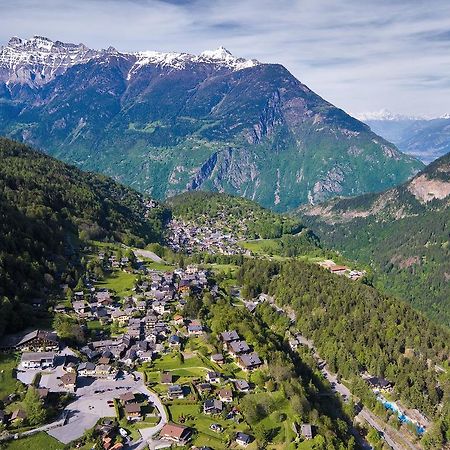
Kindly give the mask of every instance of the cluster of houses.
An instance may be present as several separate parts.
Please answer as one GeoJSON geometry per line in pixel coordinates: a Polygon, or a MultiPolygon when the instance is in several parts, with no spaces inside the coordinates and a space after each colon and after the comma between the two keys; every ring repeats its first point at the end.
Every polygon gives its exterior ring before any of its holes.
{"type": "Polygon", "coordinates": [[[225,348],[231,356],[235,359],[238,366],[244,371],[250,371],[259,368],[263,364],[257,353],[251,349],[245,340],[241,340],[236,330],[221,332],[220,338],[225,348]]]}
{"type": "Polygon", "coordinates": [[[184,327],[188,336],[197,336],[205,333],[200,321],[186,319],[180,314],[172,315],[173,311],[184,305],[186,296],[200,292],[208,285],[207,273],[192,266],[165,273],[151,272],[136,284],[133,296],[127,297],[119,304],[108,292],[102,291],[78,299],[72,303],[74,313],[88,320],[98,318],[104,323],[116,324],[122,333],[113,338],[93,340],[79,350],[86,360],[79,364],[76,371],[78,375],[98,378],[115,379],[118,366],[132,368],[138,364],[150,362],[159,354],[163,353],[167,347],[177,349],[181,347],[184,336],[180,333],[174,333],[172,326],[184,327]],[[98,317],[99,302],[105,311],[98,317]]]}
{"type": "MultiPolygon", "coordinates": [[[[212,293],[217,292],[217,286],[208,286],[208,272],[189,265],[186,269],[178,269],[172,272],[161,273],[156,271],[150,271],[146,276],[141,278],[133,289],[134,294],[119,301],[107,290],[97,290],[93,287],[89,292],[82,291],[74,293],[74,299],[69,309],[64,305],[56,306],[56,312],[73,314],[88,321],[97,320],[102,324],[110,324],[115,325],[117,330],[125,334],[119,338],[108,340],[92,341],[82,351],[91,362],[100,356],[112,360],[119,360],[127,365],[132,366],[136,361],[141,363],[151,361],[153,356],[162,351],[166,342],[171,347],[181,346],[181,337],[170,333],[169,318],[173,311],[184,306],[189,295],[198,294],[208,287],[212,293]]],[[[177,325],[185,325],[188,335],[199,335],[203,333],[203,326],[196,321],[187,321],[179,315],[174,318],[177,325]]]]}
{"type": "Polygon", "coordinates": [[[143,420],[145,413],[144,408],[152,405],[148,398],[141,393],[134,393],[129,391],[120,395],[118,399],[119,408],[123,408],[124,417],[130,422],[143,420]]]}
{"type": "MultiPolygon", "coordinates": [[[[79,349],[80,358],[66,356],[63,366],[64,372],[59,379],[61,390],[72,392],[76,390],[79,377],[88,377],[98,379],[116,379],[120,368],[127,367],[131,369],[140,364],[152,361],[156,355],[166,351],[167,347],[179,349],[185,337],[198,336],[205,332],[200,321],[186,319],[180,314],[172,314],[184,305],[189,295],[201,293],[207,286],[214,291],[215,286],[208,286],[208,273],[192,265],[186,268],[164,273],[151,271],[136,283],[133,295],[120,300],[107,290],[97,290],[93,287],[87,291],[75,292],[71,307],[56,308],[56,311],[74,315],[87,321],[98,320],[103,324],[115,324],[119,332],[114,337],[108,338],[92,339],[83,347],[79,349]],[[172,331],[176,327],[178,331],[172,331]]],[[[55,361],[59,347],[59,342],[55,333],[41,330],[35,330],[25,335],[5,339],[0,342],[0,351],[22,351],[20,367],[21,371],[52,369],[56,366],[55,361]]]]}
{"type": "Polygon", "coordinates": [[[122,256],[118,257],[114,254],[108,254],[105,252],[99,252],[98,257],[102,265],[103,269],[109,271],[115,269],[121,269],[125,271],[132,272],[133,268],[134,260],[130,260],[130,258],[126,256],[122,256]]]}
{"type": "MultiPolygon", "coordinates": [[[[78,387],[85,384],[87,378],[102,380],[115,380],[123,368],[134,369],[136,365],[152,361],[156,354],[166,352],[168,348],[179,349],[186,338],[202,335],[205,331],[201,322],[184,318],[179,311],[191,294],[196,295],[207,289],[214,294],[216,286],[211,286],[207,272],[193,265],[170,272],[150,271],[136,282],[133,295],[119,300],[110,291],[91,288],[86,291],[75,292],[71,306],[59,311],[76,316],[87,321],[96,320],[106,324],[115,324],[119,331],[110,338],[100,334],[78,350],[77,354],[61,354],[59,341],[55,333],[41,330],[35,330],[25,335],[0,341],[0,349],[6,351],[21,351],[20,371],[44,371],[57,373],[58,392],[76,392],[78,387]]],[[[202,412],[207,415],[221,414],[225,411],[233,417],[238,412],[232,404],[236,395],[249,392],[251,388],[247,381],[241,379],[225,380],[221,373],[211,370],[194,386],[202,400],[202,412]]],[[[252,371],[263,364],[258,355],[234,329],[219,334],[223,348],[243,371],[252,371]]],[[[149,404],[134,392],[125,392],[117,398],[117,404],[128,421],[142,420],[149,404]]],[[[161,429],[160,438],[183,446],[191,439],[193,430],[183,425],[168,423],[161,429]]],[[[183,386],[174,383],[171,373],[161,373],[161,383],[168,385],[167,396],[169,401],[184,398],[186,392],[183,386]]],[[[102,425],[101,438],[105,449],[120,450],[120,445],[114,438],[115,428],[102,425]]],[[[26,417],[22,410],[17,410],[10,418],[0,411],[0,422],[7,420],[11,423],[22,420],[26,417]]],[[[239,446],[246,446],[254,440],[250,435],[241,432],[236,434],[235,441],[239,446]]],[[[210,356],[211,361],[220,367],[225,361],[224,354],[218,353],[210,356]]],[[[48,395],[48,388],[39,388],[39,395],[48,395]]]]}
{"type": "Polygon", "coordinates": [[[169,231],[168,244],[175,252],[184,252],[188,254],[199,252],[207,252],[213,254],[233,255],[240,254],[244,254],[245,250],[237,244],[239,240],[232,232],[224,232],[219,229],[216,222],[210,224],[198,225],[192,224],[181,220],[173,219],[168,226],[169,231]]]}
{"type": "MultiPolygon", "coordinates": [[[[0,341],[0,351],[7,352],[21,352],[21,364],[18,366],[25,370],[40,368],[49,368],[53,367],[56,353],[59,349],[59,341],[55,333],[42,330],[35,330],[21,335],[8,336],[0,341]]],[[[0,409],[0,425],[7,425],[20,426],[27,417],[26,413],[22,408],[17,408],[9,414],[0,409]]],[[[6,398],[2,400],[2,404],[5,406],[17,400],[17,394],[11,394],[6,398]]],[[[39,388],[38,393],[40,398],[45,401],[50,391],[45,388],[39,388]]]]}

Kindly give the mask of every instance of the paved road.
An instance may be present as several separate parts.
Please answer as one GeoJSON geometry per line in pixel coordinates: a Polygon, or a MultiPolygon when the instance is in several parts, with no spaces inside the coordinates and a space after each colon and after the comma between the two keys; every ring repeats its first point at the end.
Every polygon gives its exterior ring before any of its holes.
{"type": "Polygon", "coordinates": [[[152,251],[139,249],[135,249],[133,250],[134,254],[138,257],[139,256],[153,260],[153,261],[158,263],[165,264],[166,262],[152,251]]]}

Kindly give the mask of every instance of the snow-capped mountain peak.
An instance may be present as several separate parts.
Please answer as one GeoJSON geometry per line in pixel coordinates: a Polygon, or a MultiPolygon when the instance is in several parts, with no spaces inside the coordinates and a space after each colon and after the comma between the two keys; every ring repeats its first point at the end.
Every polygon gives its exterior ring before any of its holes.
{"type": "Polygon", "coordinates": [[[208,50],[203,52],[199,55],[194,55],[187,53],[168,52],[170,53],[151,51],[131,53],[138,58],[128,74],[127,79],[130,80],[136,72],[146,65],[155,64],[177,70],[185,69],[190,64],[205,63],[225,67],[232,70],[240,70],[260,64],[258,61],[235,57],[232,53],[223,47],[220,47],[216,50],[208,50]]]}
{"type": "Polygon", "coordinates": [[[214,50],[207,50],[202,52],[198,57],[198,61],[207,61],[221,63],[233,68],[236,70],[240,70],[244,68],[251,67],[260,64],[256,59],[248,60],[241,58],[235,57],[231,52],[221,45],[218,49],[214,50]]]}
{"type": "Polygon", "coordinates": [[[240,70],[248,67],[252,67],[260,63],[255,60],[248,60],[236,57],[224,47],[220,47],[215,50],[206,50],[198,55],[194,55],[187,53],[168,52],[168,53],[152,51],[146,51],[133,53],[137,58],[136,64],[130,72],[131,74],[138,68],[150,64],[156,64],[171,67],[175,69],[184,69],[188,63],[207,63],[225,66],[234,70],[240,70]]]}
{"type": "Polygon", "coordinates": [[[236,59],[229,50],[222,46],[221,45],[218,49],[214,50],[207,50],[202,52],[199,56],[205,58],[205,59],[224,60],[236,59]]]}
{"type": "Polygon", "coordinates": [[[11,38],[7,44],[0,48],[0,82],[4,82],[9,85],[14,84],[24,84],[34,87],[45,84],[74,65],[85,63],[95,58],[107,55],[115,55],[130,59],[133,65],[128,73],[128,81],[132,78],[135,73],[145,66],[154,64],[176,70],[185,69],[188,65],[197,63],[210,64],[220,67],[225,67],[232,70],[240,70],[260,64],[258,61],[235,57],[230,51],[223,47],[213,50],[207,50],[198,55],[192,55],[187,53],[147,51],[130,53],[120,52],[111,47],[106,50],[94,50],[87,47],[83,44],[74,44],[57,41],[41,36],[34,36],[28,39],[22,39],[16,36],[11,38]]]}
{"type": "Polygon", "coordinates": [[[425,118],[421,116],[409,116],[400,114],[396,114],[384,108],[380,110],[373,112],[367,112],[355,115],[355,117],[362,121],[375,121],[379,120],[386,121],[390,121],[413,120],[422,120],[425,118]]]}
{"type": "Polygon", "coordinates": [[[27,84],[31,86],[36,86],[44,84],[53,79],[55,76],[65,72],[68,68],[74,65],[86,62],[99,54],[99,52],[90,49],[82,44],[69,44],[58,41],[53,41],[45,37],[39,36],[34,36],[29,39],[22,39],[18,37],[12,37],[6,46],[0,47],[0,81],[4,81],[8,84],[27,84]]]}

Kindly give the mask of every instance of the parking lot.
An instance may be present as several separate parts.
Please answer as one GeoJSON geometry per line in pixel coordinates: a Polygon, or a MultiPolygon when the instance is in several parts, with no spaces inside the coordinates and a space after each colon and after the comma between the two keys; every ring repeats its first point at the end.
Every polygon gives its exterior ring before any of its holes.
{"type": "Polygon", "coordinates": [[[72,403],[68,405],[66,409],[68,416],[65,426],[50,430],[49,434],[65,444],[81,437],[85,431],[93,427],[98,420],[103,417],[115,417],[115,409],[111,401],[126,391],[141,392],[148,396],[150,399],[161,412],[159,399],[147,389],[141,377],[138,376],[135,381],[132,375],[126,374],[123,379],[115,380],[94,380],[90,378],[80,378],[80,386],[76,392],[77,399],[72,403]]]}

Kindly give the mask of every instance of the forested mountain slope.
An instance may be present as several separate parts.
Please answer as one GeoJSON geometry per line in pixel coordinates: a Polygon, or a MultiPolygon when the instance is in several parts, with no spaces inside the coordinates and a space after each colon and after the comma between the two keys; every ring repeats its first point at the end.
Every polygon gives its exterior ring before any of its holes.
{"type": "Polygon", "coordinates": [[[296,325],[304,335],[313,340],[321,356],[326,359],[332,371],[337,371],[351,386],[354,393],[363,397],[364,402],[375,401],[373,396],[366,398],[365,382],[359,376],[366,371],[372,375],[384,377],[394,384],[394,398],[406,406],[418,408],[437,422],[431,433],[427,432],[427,448],[440,449],[450,442],[450,385],[447,373],[437,370],[436,366],[448,365],[450,354],[450,334],[448,330],[435,324],[406,303],[388,296],[369,286],[332,274],[317,266],[298,261],[280,262],[253,259],[245,261],[237,278],[244,285],[243,295],[248,298],[256,297],[262,292],[272,295],[279,304],[294,309],[297,318],[296,325]]]}
{"type": "Polygon", "coordinates": [[[450,153],[434,162],[409,182],[379,194],[366,195],[354,198],[337,199],[323,205],[301,209],[300,213],[307,224],[317,231],[324,244],[341,249],[345,255],[372,265],[377,269],[376,285],[398,294],[441,323],[450,324],[450,153]]]}
{"type": "Polygon", "coordinates": [[[86,239],[112,239],[131,244],[140,245],[161,239],[163,226],[162,222],[165,211],[159,207],[148,209],[146,201],[142,195],[105,177],[83,172],[15,142],[0,137],[0,336],[4,331],[22,327],[31,316],[30,309],[36,298],[45,298],[50,291],[57,289],[60,283],[77,279],[76,272],[79,260],[78,247],[86,239]]]}
{"type": "Polygon", "coordinates": [[[73,163],[84,169],[106,174],[160,200],[187,190],[203,190],[222,191],[252,199],[265,206],[282,212],[309,201],[320,202],[336,195],[353,195],[381,190],[405,181],[424,166],[419,161],[400,152],[395,146],[373,133],[370,128],[323,99],[298,80],[284,66],[237,58],[223,48],[198,55],[153,52],[121,53],[114,49],[96,51],[39,37],[26,40],[14,38],[0,50],[0,133],[28,142],[63,160],[73,163]]]}

